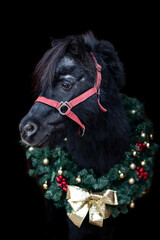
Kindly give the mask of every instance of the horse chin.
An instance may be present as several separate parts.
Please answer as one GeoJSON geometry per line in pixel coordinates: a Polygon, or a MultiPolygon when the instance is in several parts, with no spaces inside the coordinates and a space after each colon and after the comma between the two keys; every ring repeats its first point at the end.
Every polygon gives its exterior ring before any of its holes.
{"type": "Polygon", "coordinates": [[[33,141],[34,140],[30,141],[32,140],[27,140],[22,137],[21,138],[22,141],[26,144],[33,147],[40,148],[47,147],[45,146],[49,145],[49,137],[50,136],[46,135],[40,139],[38,138],[37,140],[37,138],[33,141]]]}
{"type": "Polygon", "coordinates": [[[47,135],[45,136],[35,145],[32,147],[42,148],[48,146],[49,142],[49,136],[47,135]]]}

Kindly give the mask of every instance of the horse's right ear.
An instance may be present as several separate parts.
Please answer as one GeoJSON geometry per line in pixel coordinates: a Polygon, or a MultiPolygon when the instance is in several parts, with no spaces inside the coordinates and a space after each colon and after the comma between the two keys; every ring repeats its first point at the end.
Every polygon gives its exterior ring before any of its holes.
{"type": "Polygon", "coordinates": [[[83,61],[85,57],[85,47],[83,39],[80,37],[72,37],[70,41],[67,48],[67,52],[71,53],[73,55],[83,61]]]}

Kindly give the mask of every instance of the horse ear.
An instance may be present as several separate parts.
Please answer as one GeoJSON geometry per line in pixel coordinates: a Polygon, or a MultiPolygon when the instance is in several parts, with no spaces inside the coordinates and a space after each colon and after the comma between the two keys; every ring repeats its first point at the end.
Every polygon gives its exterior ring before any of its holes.
{"type": "Polygon", "coordinates": [[[85,57],[85,47],[83,39],[80,37],[75,37],[71,39],[68,46],[67,51],[76,57],[77,57],[81,60],[83,61],[85,57]]]}
{"type": "Polygon", "coordinates": [[[119,58],[116,51],[115,50],[114,46],[109,42],[107,41],[100,41],[97,47],[98,47],[98,52],[100,53],[103,60],[103,61],[107,67],[110,71],[114,79],[114,81],[119,91],[125,84],[125,76],[123,66],[119,59],[119,58]]]}

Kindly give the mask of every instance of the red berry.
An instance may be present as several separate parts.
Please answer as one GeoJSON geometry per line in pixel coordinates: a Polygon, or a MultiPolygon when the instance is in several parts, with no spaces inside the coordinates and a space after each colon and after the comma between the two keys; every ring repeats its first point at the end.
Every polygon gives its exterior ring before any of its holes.
{"type": "Polygon", "coordinates": [[[142,168],[138,171],[141,172],[145,171],[144,170],[144,168],[142,168]]]}
{"type": "Polygon", "coordinates": [[[139,168],[141,167],[136,167],[137,170],[141,169],[139,168]]]}
{"type": "Polygon", "coordinates": [[[66,185],[66,181],[62,181],[62,185],[66,185]]]}
{"type": "Polygon", "coordinates": [[[144,179],[147,179],[148,177],[148,172],[144,172],[143,176],[144,174],[144,179]]]}
{"type": "Polygon", "coordinates": [[[58,176],[56,179],[57,182],[60,182],[61,180],[58,176]]]}
{"type": "Polygon", "coordinates": [[[62,179],[64,177],[61,175],[59,175],[59,178],[62,179]]]}
{"type": "Polygon", "coordinates": [[[67,187],[63,187],[63,189],[62,187],[63,191],[67,191],[67,187]]]}
{"type": "Polygon", "coordinates": [[[63,184],[61,183],[60,182],[59,187],[61,187],[62,189],[63,184]]]}

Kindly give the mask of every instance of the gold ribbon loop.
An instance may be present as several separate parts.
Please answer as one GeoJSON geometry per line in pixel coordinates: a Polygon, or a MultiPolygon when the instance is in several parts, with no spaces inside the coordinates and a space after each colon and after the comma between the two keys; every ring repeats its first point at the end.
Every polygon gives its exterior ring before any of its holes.
{"type": "Polygon", "coordinates": [[[76,226],[80,227],[88,212],[89,210],[89,223],[93,224],[97,226],[102,227],[103,225],[103,219],[109,218],[111,214],[111,210],[107,208],[106,204],[109,205],[118,205],[118,203],[117,192],[109,189],[102,192],[89,192],[85,189],[80,188],[76,186],[71,186],[70,184],[67,188],[67,195],[66,197],[72,209],[72,212],[67,214],[70,219],[76,226]]]}

